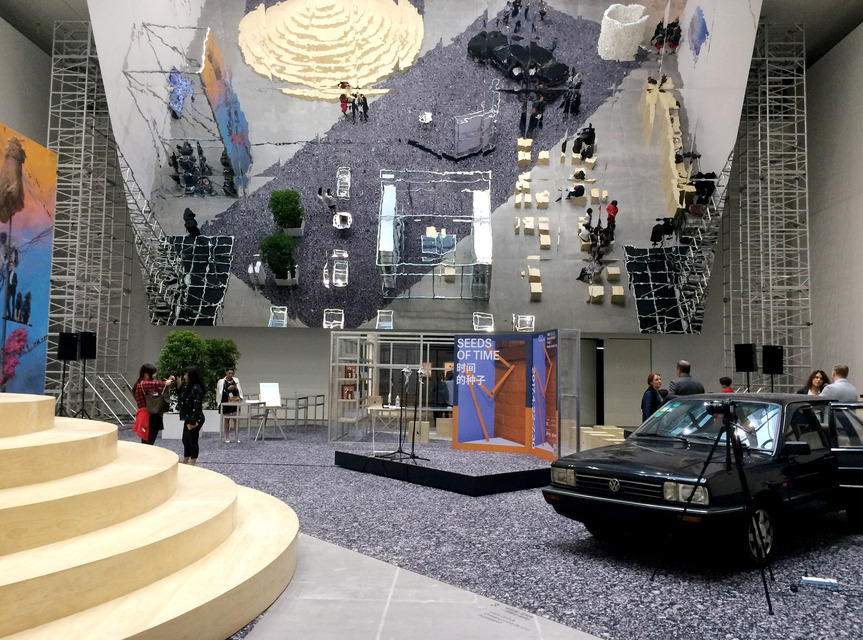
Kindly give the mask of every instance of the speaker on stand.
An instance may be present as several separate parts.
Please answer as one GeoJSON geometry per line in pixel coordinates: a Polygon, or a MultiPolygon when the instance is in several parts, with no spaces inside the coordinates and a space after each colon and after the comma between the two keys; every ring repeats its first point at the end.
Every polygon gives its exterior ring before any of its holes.
{"type": "Polygon", "coordinates": [[[59,401],[59,406],[56,412],[56,416],[69,416],[65,406],[65,397],[67,366],[67,361],[76,361],[78,358],[78,333],[62,332],[58,334],[57,359],[62,361],[61,378],[61,389],[59,401]]]}
{"type": "Polygon", "coordinates": [[[79,410],[74,417],[85,417],[91,419],[85,408],[85,383],[86,379],[85,372],[87,359],[91,360],[96,358],[96,334],[93,332],[80,332],[78,338],[79,354],[79,358],[82,362],[81,373],[81,404],[79,410]]]}
{"type": "Polygon", "coordinates": [[[784,347],[777,345],[763,345],[762,350],[762,370],[765,375],[770,375],[771,385],[771,392],[774,392],[774,375],[784,375],[784,347]]]}
{"type": "Polygon", "coordinates": [[[735,365],[735,372],[746,372],[746,391],[750,392],[750,373],[758,370],[755,344],[749,343],[734,345],[735,365]]]}

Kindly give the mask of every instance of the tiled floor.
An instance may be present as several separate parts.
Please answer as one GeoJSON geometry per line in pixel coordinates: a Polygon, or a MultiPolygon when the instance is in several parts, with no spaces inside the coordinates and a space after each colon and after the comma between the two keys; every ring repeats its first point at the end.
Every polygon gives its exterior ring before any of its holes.
{"type": "Polygon", "coordinates": [[[250,640],[280,640],[284,638],[322,639],[375,639],[402,638],[443,640],[452,638],[526,640],[587,640],[595,637],[526,612],[306,535],[301,535],[299,542],[299,563],[293,579],[285,591],[246,637],[250,640]]]}

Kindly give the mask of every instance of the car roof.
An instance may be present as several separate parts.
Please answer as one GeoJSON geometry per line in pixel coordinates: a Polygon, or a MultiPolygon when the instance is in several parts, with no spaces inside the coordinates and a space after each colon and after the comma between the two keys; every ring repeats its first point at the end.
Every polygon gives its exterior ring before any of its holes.
{"type": "Polygon", "coordinates": [[[669,401],[695,400],[712,401],[741,401],[768,402],[783,405],[802,402],[822,404],[828,404],[830,400],[801,394],[779,393],[704,393],[706,394],[680,395],[669,395],[669,401]]]}

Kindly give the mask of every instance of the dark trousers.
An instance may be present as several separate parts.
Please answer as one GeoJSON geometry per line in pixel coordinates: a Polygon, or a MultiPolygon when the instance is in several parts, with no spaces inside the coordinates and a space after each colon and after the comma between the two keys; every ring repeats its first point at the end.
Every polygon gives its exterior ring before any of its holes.
{"type": "Polygon", "coordinates": [[[193,428],[188,428],[189,424],[185,422],[183,430],[182,441],[184,449],[184,457],[195,459],[198,459],[199,449],[199,435],[203,425],[203,423],[193,428]]]}
{"type": "Polygon", "coordinates": [[[144,439],[141,440],[143,444],[153,445],[157,437],[159,431],[163,429],[163,416],[158,414],[154,415],[152,413],[149,417],[149,424],[148,439],[144,440],[144,439]]]}

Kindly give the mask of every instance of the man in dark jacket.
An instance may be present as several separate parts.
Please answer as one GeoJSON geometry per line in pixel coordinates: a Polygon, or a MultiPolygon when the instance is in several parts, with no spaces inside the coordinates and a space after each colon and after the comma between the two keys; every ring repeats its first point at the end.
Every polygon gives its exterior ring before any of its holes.
{"type": "Polygon", "coordinates": [[[670,383],[669,388],[669,395],[678,395],[676,396],[686,395],[701,394],[705,392],[704,386],[697,380],[691,377],[690,373],[691,369],[691,365],[688,361],[680,360],[677,364],[677,370],[678,378],[670,383]]]}

